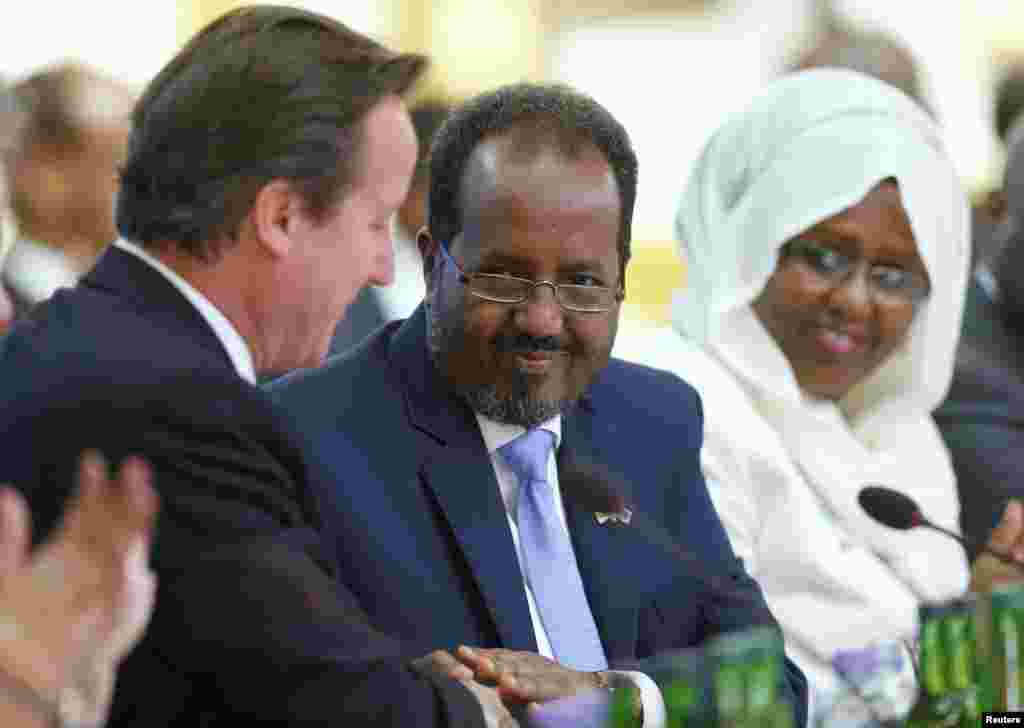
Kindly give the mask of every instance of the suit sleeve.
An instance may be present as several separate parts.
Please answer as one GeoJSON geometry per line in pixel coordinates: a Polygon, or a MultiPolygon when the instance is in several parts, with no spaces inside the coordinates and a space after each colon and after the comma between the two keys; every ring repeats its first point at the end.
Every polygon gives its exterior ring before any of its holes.
{"type": "Polygon", "coordinates": [[[999,521],[1010,498],[1024,498],[1024,490],[1019,483],[1024,461],[1024,419],[1013,414],[1020,409],[1015,406],[1019,401],[1008,388],[998,384],[1007,377],[994,375],[987,377],[983,371],[964,371],[959,369],[950,397],[935,414],[935,421],[950,452],[956,477],[961,508],[960,527],[968,543],[969,556],[973,561],[999,521]]]}
{"type": "Polygon", "coordinates": [[[307,491],[301,456],[263,398],[232,382],[204,382],[161,381],[159,386],[103,386],[34,418],[24,443],[48,443],[31,461],[44,464],[25,488],[35,509],[49,510],[51,524],[60,508],[45,484],[69,482],[78,451],[84,446],[100,449],[116,460],[129,453],[145,456],[153,467],[162,507],[153,557],[159,583],[157,605],[146,636],[121,668],[110,725],[200,724],[203,717],[229,716],[280,726],[384,725],[438,727],[453,725],[483,725],[483,714],[472,695],[452,680],[424,677],[407,667],[414,657],[403,644],[374,630],[351,596],[330,576],[331,562],[322,553],[316,527],[316,510],[307,491]]]}

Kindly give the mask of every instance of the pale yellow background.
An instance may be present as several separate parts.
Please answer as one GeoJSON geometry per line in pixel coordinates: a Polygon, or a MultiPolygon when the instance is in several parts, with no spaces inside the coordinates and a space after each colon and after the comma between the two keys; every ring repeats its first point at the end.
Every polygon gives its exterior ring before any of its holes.
{"type": "MultiPolygon", "coordinates": [[[[524,79],[568,81],[595,96],[628,127],[642,167],[634,226],[635,239],[626,310],[627,319],[666,320],[671,291],[683,284],[684,272],[672,242],[672,214],[688,168],[701,143],[726,114],[737,109],[798,50],[812,40],[816,17],[826,0],[382,0],[305,0],[290,3],[328,14],[397,48],[428,53],[434,61],[431,75],[418,91],[419,96],[457,100],[500,84],[524,79]]],[[[976,192],[1001,174],[1002,156],[991,130],[991,92],[1001,63],[1024,52],[1024,0],[836,0],[830,4],[850,21],[896,33],[921,62],[929,99],[945,129],[950,154],[969,188],[976,192]]],[[[141,87],[194,31],[240,2],[226,0],[53,0],[9,5],[0,12],[0,75],[10,79],[65,58],[81,59],[141,87]]]]}

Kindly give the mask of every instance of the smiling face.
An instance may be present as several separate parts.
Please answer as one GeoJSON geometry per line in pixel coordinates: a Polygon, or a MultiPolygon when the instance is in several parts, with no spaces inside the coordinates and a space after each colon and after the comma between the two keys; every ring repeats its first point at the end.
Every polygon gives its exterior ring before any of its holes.
{"type": "Polygon", "coordinates": [[[547,420],[578,399],[609,358],[618,322],[618,301],[604,313],[574,313],[561,310],[551,286],[538,286],[522,304],[504,304],[480,299],[459,281],[459,271],[438,251],[438,243],[448,243],[452,257],[468,273],[502,274],[537,281],[616,288],[621,280],[619,257],[620,199],[609,163],[597,148],[584,144],[569,156],[550,144],[524,154],[522,136],[514,131],[483,141],[474,152],[464,178],[462,202],[463,230],[451,241],[420,240],[426,258],[431,349],[437,365],[455,389],[476,411],[498,421],[531,427],[547,420]]]}
{"type": "Polygon", "coordinates": [[[884,181],[872,189],[858,204],[812,227],[784,245],[776,269],[752,307],[787,358],[802,390],[814,398],[841,400],[851,389],[872,374],[904,342],[923,296],[927,295],[929,281],[895,182],[884,181]]]}

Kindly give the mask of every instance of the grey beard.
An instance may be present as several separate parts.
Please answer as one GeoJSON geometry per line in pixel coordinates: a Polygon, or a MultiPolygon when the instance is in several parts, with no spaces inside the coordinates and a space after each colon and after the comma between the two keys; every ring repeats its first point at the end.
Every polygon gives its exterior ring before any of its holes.
{"type": "Polygon", "coordinates": [[[473,410],[483,416],[500,423],[518,425],[528,429],[535,427],[570,408],[574,402],[561,400],[544,400],[532,398],[525,392],[519,391],[508,397],[499,397],[493,384],[474,387],[457,387],[456,392],[473,410]]]}
{"type": "MultiPolygon", "coordinates": [[[[476,413],[500,423],[518,425],[528,429],[539,425],[555,416],[568,410],[575,404],[575,400],[542,400],[533,398],[529,395],[526,375],[516,377],[511,395],[504,397],[499,396],[494,384],[465,386],[455,382],[450,382],[456,395],[463,399],[476,413]]],[[[461,345],[464,331],[463,322],[452,315],[452,320],[445,321],[428,307],[427,314],[427,337],[430,353],[435,365],[442,371],[444,359],[452,350],[461,345]]]]}

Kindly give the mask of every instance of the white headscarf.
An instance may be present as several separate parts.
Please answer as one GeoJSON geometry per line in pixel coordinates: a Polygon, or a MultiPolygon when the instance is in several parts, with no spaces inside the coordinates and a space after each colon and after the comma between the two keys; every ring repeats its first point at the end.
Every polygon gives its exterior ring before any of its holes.
{"type": "Polygon", "coordinates": [[[910,492],[933,519],[955,529],[958,513],[954,478],[947,453],[930,418],[950,384],[963,305],[969,258],[969,217],[966,197],[944,150],[936,124],[904,94],[885,84],[852,71],[821,69],[794,74],[771,84],[747,109],[724,124],[706,144],[689,178],[677,215],[676,231],[687,266],[687,286],[673,300],[674,328],[728,368],[749,393],[759,413],[779,432],[785,447],[836,521],[871,548],[902,563],[895,568],[914,591],[935,598],[953,595],[934,592],[937,582],[931,566],[906,557],[908,543],[903,535],[875,524],[858,507],[855,496],[863,484],[879,483],[910,492]],[[920,305],[904,344],[837,406],[803,395],[787,359],[750,308],[775,268],[780,246],[809,227],[858,203],[875,185],[895,177],[923,261],[932,282],[930,297],[920,305]]]}

